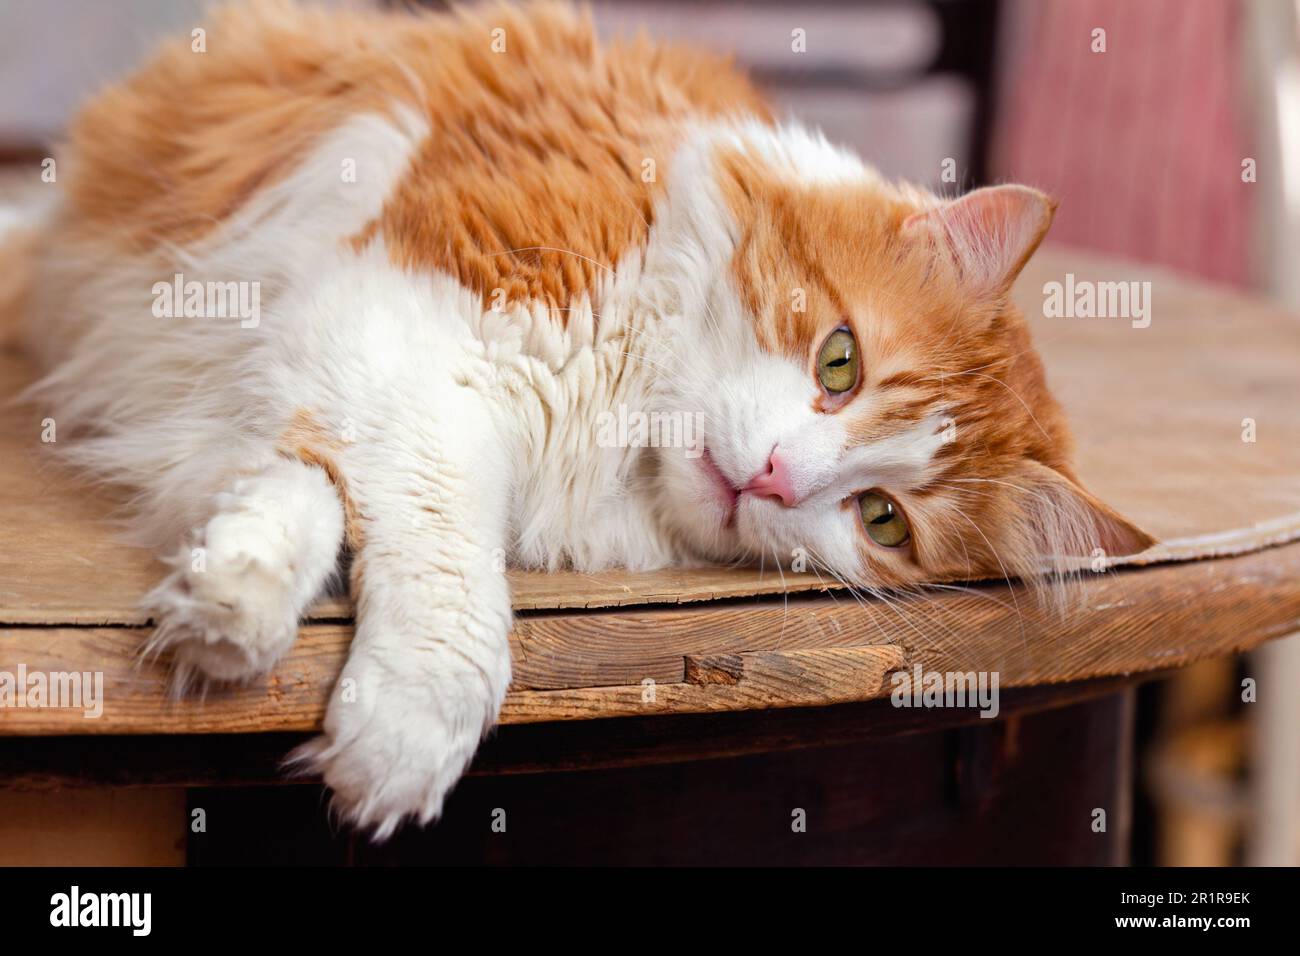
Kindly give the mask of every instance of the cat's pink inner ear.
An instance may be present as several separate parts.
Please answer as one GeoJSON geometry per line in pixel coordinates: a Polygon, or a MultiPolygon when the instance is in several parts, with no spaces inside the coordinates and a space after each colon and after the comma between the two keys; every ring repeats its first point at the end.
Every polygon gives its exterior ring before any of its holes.
{"type": "Polygon", "coordinates": [[[951,257],[964,283],[981,292],[1003,292],[1010,286],[1049,229],[1055,210],[1055,202],[1040,191],[1022,185],[1005,185],[978,189],[958,198],[909,216],[902,224],[903,235],[924,239],[935,244],[942,253],[951,257]]]}

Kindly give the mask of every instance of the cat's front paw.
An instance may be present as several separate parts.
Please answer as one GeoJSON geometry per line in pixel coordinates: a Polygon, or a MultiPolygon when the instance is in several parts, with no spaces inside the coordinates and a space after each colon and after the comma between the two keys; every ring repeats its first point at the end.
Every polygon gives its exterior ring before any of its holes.
{"type": "Polygon", "coordinates": [[[397,676],[391,669],[370,666],[353,659],[338,684],[325,721],[325,734],[299,747],[287,760],[295,772],[320,775],[333,793],[333,809],[349,824],[371,832],[375,840],[385,840],[406,820],[425,825],[440,816],[445,798],[466,769],[485,731],[494,722],[501,700],[484,681],[453,674],[397,676]]]}
{"type": "Polygon", "coordinates": [[[196,680],[241,681],[268,672],[293,643],[297,633],[299,611],[291,565],[274,540],[269,540],[265,524],[241,516],[221,515],[206,527],[202,545],[180,556],[173,565],[177,568],[148,595],[145,604],[157,626],[146,646],[146,654],[172,652],[174,688],[180,693],[196,680]]]}
{"type": "Polygon", "coordinates": [[[339,497],[324,471],[295,460],[279,459],[233,482],[229,491],[216,496],[214,515],[172,562],[174,570],[145,600],[157,628],[144,650],[146,655],[170,650],[175,667],[173,689],[180,692],[193,680],[241,681],[267,673],[291,646],[297,634],[299,615],[332,575],[345,526],[339,497]]]}

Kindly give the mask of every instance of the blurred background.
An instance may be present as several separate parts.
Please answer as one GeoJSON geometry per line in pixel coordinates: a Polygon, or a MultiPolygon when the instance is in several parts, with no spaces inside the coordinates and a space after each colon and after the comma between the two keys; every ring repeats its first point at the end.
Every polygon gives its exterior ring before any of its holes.
{"type": "MultiPolygon", "coordinates": [[[[885,172],[952,194],[990,182],[1017,181],[1038,186],[1062,200],[1052,241],[1165,267],[1281,299],[1300,311],[1300,272],[1291,263],[1300,232],[1300,46],[1297,40],[1297,0],[882,0],[732,3],[697,0],[600,0],[592,5],[601,31],[622,34],[639,28],[730,52],[750,69],[781,110],[823,128],[830,138],[850,145],[885,172]]],[[[1289,700],[1242,703],[1242,679],[1263,669],[1290,675],[1283,685],[1300,689],[1300,640],[1274,642],[1251,659],[1212,660],[1141,689],[1132,862],[1139,864],[1296,864],[1300,855],[1300,691],[1289,700]]],[[[0,184],[26,181],[51,149],[75,106],[89,93],[130,67],[164,34],[189,30],[206,4],[193,0],[0,0],[0,184]]]]}

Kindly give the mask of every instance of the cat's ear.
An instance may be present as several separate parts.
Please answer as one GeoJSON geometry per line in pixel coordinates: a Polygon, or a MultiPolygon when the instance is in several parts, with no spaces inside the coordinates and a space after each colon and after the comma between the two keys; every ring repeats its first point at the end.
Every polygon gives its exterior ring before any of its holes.
{"type": "Polygon", "coordinates": [[[1020,185],[1004,185],[977,189],[961,197],[910,215],[901,224],[901,234],[910,240],[927,242],[939,254],[949,258],[963,282],[976,294],[998,294],[1006,292],[1047,232],[1055,212],[1056,202],[1038,190],[1020,185]]]}
{"type": "Polygon", "coordinates": [[[1038,539],[1036,543],[1049,562],[1094,556],[1099,548],[1106,558],[1139,554],[1156,543],[1156,539],[1082,487],[1074,478],[1037,461],[1027,460],[1022,463],[1017,482],[1024,490],[1019,502],[1023,521],[1028,521],[1028,530],[1038,539]]]}
{"type": "MultiPolygon", "coordinates": [[[[1061,576],[1070,577],[1084,569],[1104,570],[1107,560],[1142,553],[1158,542],[1155,538],[1085,489],[1072,475],[1032,459],[1022,459],[1014,468],[995,479],[968,478],[978,489],[978,500],[967,505],[949,502],[927,517],[928,533],[939,574],[954,577],[1016,578],[1043,585],[1061,576]],[[965,519],[959,522],[946,520],[952,514],[965,519]]],[[[1064,603],[1066,590],[1049,592],[1064,603]]]]}

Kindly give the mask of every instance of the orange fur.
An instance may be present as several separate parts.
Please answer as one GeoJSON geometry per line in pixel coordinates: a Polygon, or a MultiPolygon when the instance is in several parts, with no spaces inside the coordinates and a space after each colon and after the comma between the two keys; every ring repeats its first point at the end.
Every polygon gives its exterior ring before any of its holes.
{"type": "Polygon", "coordinates": [[[514,9],[492,7],[455,21],[455,27],[425,34],[428,43],[438,45],[439,70],[424,79],[430,95],[432,131],[406,178],[368,234],[381,233],[396,262],[408,268],[444,270],[483,296],[501,289],[507,301],[539,301],[561,310],[585,293],[630,250],[643,246],[653,219],[653,200],[661,186],[667,157],[685,119],[767,112],[746,80],[713,56],[638,40],[599,47],[589,20],[573,17],[565,7],[514,9]],[[492,27],[503,28],[509,56],[493,52],[488,38],[492,27]]]}
{"type": "Polygon", "coordinates": [[[20,339],[21,321],[31,290],[32,262],[39,245],[39,233],[33,229],[18,229],[0,236],[0,351],[17,347],[20,339]]]}
{"type": "Polygon", "coordinates": [[[336,460],[341,444],[340,439],[321,425],[309,409],[299,408],[280,438],[278,446],[279,453],[285,457],[298,460],[309,466],[321,468],[338,494],[344,510],[344,531],[346,544],[355,552],[360,550],[364,540],[363,516],[348,491],[347,483],[336,460]]]}
{"type": "Polygon", "coordinates": [[[191,51],[189,37],[170,44],[132,78],[92,101],[72,126],[69,189],[78,225],[140,250],[199,239],[308,152],[314,140],[354,114],[413,104],[430,123],[431,134],[381,215],[355,242],[382,236],[396,263],[413,269],[442,269],[485,296],[503,288],[509,300],[538,300],[562,309],[646,238],[668,151],[684,120],[729,114],[766,115],[766,109],[746,79],[715,56],[638,39],[600,47],[590,20],[563,4],[489,5],[449,14],[400,16],[317,10],[286,2],[261,2],[222,8],[209,24],[206,54],[191,51]],[[493,52],[494,30],[501,29],[507,53],[493,52]]]}
{"type": "Polygon", "coordinates": [[[69,131],[72,163],[66,182],[78,225],[140,252],[164,242],[183,243],[199,239],[244,204],[256,190],[291,171],[317,137],[358,111],[383,109],[406,87],[396,63],[407,45],[395,19],[375,14],[322,11],[285,2],[260,2],[220,8],[205,25],[207,52],[193,52],[189,36],[167,43],[153,59],[122,84],[109,88],[83,108],[69,131]]]}

